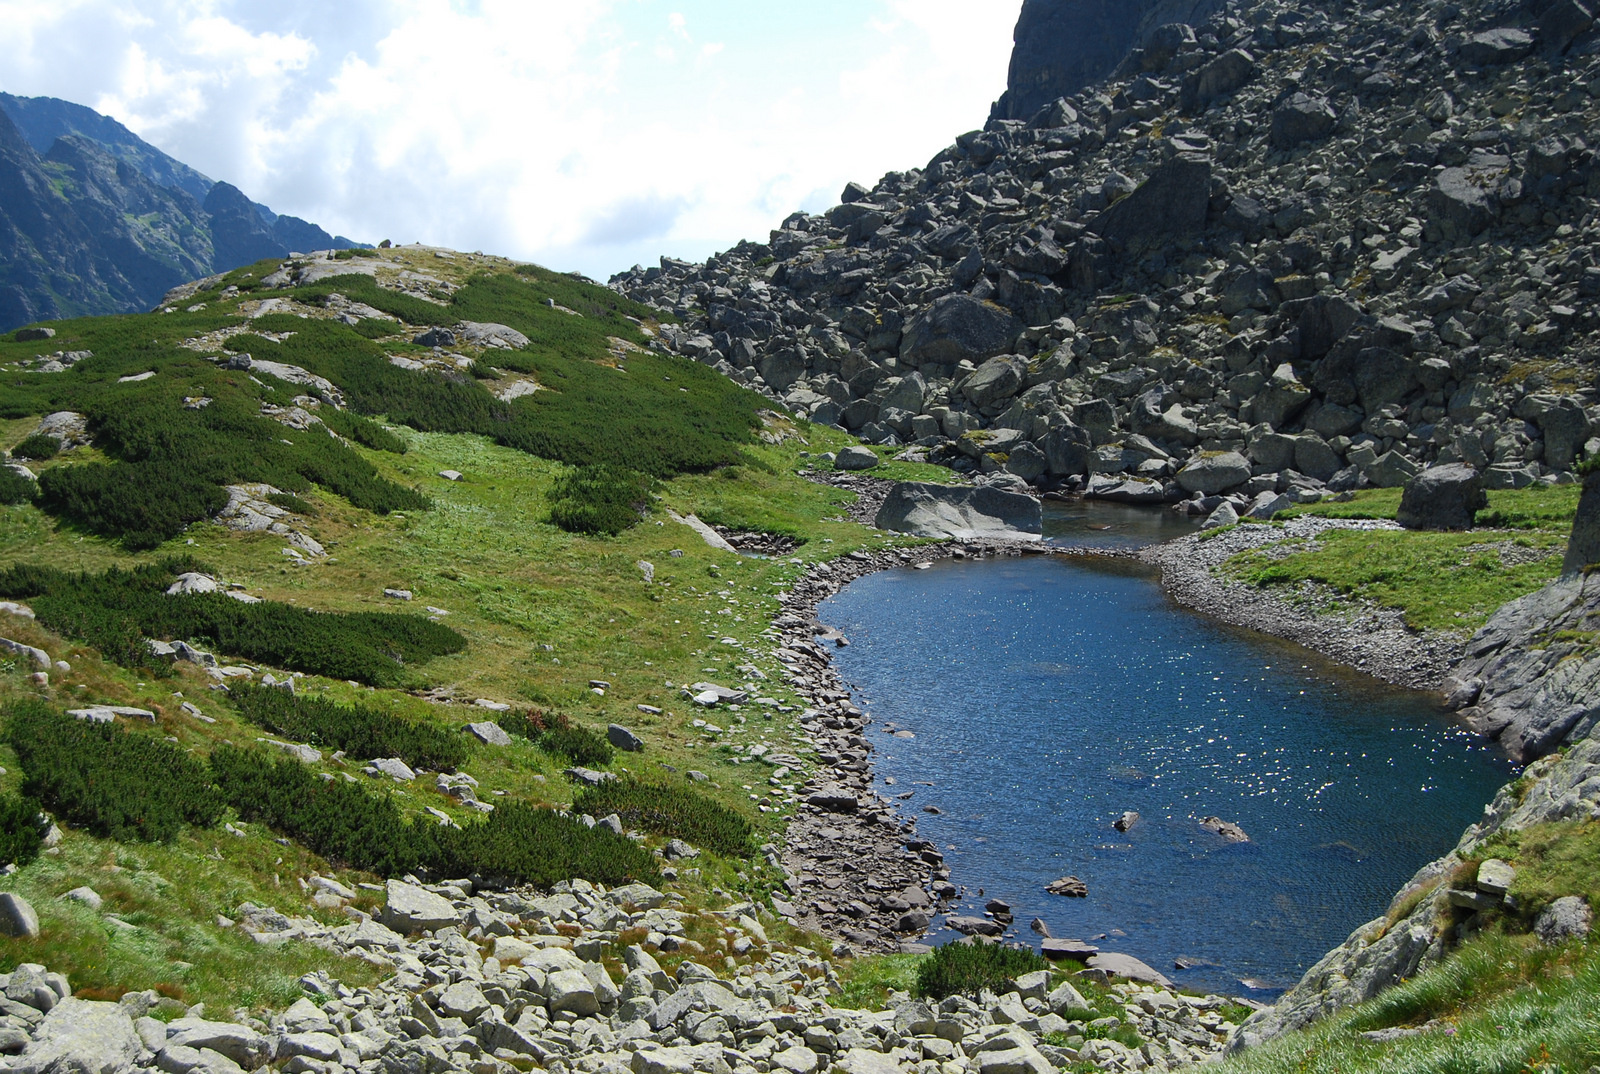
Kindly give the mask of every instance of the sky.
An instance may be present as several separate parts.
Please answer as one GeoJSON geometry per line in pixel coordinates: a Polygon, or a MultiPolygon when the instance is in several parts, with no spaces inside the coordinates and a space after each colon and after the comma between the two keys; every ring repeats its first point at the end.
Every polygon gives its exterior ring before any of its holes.
{"type": "Polygon", "coordinates": [[[1020,0],[360,0],[0,0],[0,91],[67,99],[108,114],[175,158],[273,208],[361,241],[422,242],[525,259],[599,278],[664,255],[700,260],[745,238],[763,240],[790,212],[830,207],[849,180],[872,186],[885,172],[920,167],[963,132],[981,127],[1004,85],[1020,0]]]}

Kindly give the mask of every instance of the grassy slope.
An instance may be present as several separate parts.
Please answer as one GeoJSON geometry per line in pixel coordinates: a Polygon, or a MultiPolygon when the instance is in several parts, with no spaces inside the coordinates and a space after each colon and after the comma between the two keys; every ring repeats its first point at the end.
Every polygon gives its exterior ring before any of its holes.
{"type": "MultiPolygon", "coordinates": [[[[472,698],[557,708],[591,727],[623,721],[646,739],[644,754],[619,756],[615,769],[670,780],[693,768],[712,777],[701,788],[776,830],[787,807],[767,779],[771,768],[739,757],[757,741],[790,751],[802,749],[795,721],[756,705],[711,715],[723,734],[704,733],[679,687],[695,680],[747,681],[734,667],[752,662],[768,676],[759,693],[793,703],[776,662],[750,657],[777,606],[775,596],[811,563],[889,540],[842,518],[852,494],[800,479],[803,457],[854,442],[836,430],[775,428],[791,437],[777,444],[751,440],[742,465],[666,482],[652,518],[615,540],[575,537],[548,525],[545,495],[563,466],[470,435],[423,433],[397,426],[409,449],[404,456],[357,449],[384,477],[426,493],[434,509],[374,516],[319,488],[303,494],[318,510],[303,526],[329,549],[327,558],[298,564],[283,555],[284,540],[201,522],[155,551],[135,555],[110,540],[60,524],[33,506],[0,507],[0,564],[27,562],[95,570],[189,552],[258,596],[322,610],[401,610],[382,590],[407,587],[417,598],[406,610],[437,606],[469,641],[468,651],[423,665],[416,686],[450,688],[464,704],[437,704],[408,693],[306,677],[301,690],[390,706],[398,712],[455,726],[487,716],[472,698]],[[660,507],[736,525],[792,534],[806,542],[791,558],[764,561],[713,551],[660,507]],[[655,585],[645,585],[639,561],[655,564],[655,585]],[[604,698],[590,690],[591,678],[612,683],[604,698]],[[435,476],[445,468],[462,472],[460,483],[435,476]],[[663,708],[660,717],[638,711],[640,703],[663,708]]],[[[96,995],[159,985],[176,996],[226,1006],[280,1003],[297,993],[296,976],[332,958],[318,949],[293,945],[265,948],[213,922],[247,900],[299,915],[313,912],[299,881],[313,872],[337,873],[353,884],[374,877],[340,870],[250,824],[244,838],[220,831],[187,833],[169,846],[123,847],[68,830],[61,848],[0,884],[24,893],[41,912],[44,942],[0,944],[0,963],[44,961],[96,995]],[[93,885],[136,930],[123,930],[57,896],[81,884],[93,885]]],[[[54,673],[46,694],[58,703],[134,703],[162,713],[159,731],[202,753],[221,741],[249,743],[266,734],[241,720],[198,670],[181,665],[170,679],[141,678],[26,621],[7,619],[0,634],[44,647],[73,670],[54,673]],[[220,721],[209,726],[181,714],[179,693],[220,721]]],[[[480,792],[566,805],[573,795],[560,759],[520,742],[505,750],[477,749],[463,769],[481,781],[480,792]]],[[[60,325],[51,350],[85,336],[104,351],[147,330],[155,339],[244,323],[213,291],[203,312],[60,325]]],[[[703,860],[703,877],[686,888],[692,902],[720,890],[762,896],[776,885],[759,862],[703,860]]],[[[0,391],[13,415],[65,397],[60,385],[38,376],[17,378],[28,390],[0,391]]],[[[466,820],[471,816],[422,780],[393,790],[409,813],[431,806],[466,820]]],[[[462,278],[495,262],[441,263],[427,252],[395,251],[416,270],[462,278]]],[[[0,660],[0,699],[37,693],[23,660],[0,660]]],[[[550,355],[594,342],[566,329],[570,316],[554,311],[550,355]]],[[[32,414],[0,422],[0,446],[19,441],[38,421],[32,414]]],[[[39,345],[0,344],[0,361],[37,354],[39,345]]],[[[44,465],[76,465],[102,456],[85,447],[44,465]]],[[[15,758],[0,747],[6,789],[19,781],[15,758]]],[[[563,306],[579,302],[565,277],[550,283],[563,306]]],[[[390,353],[420,353],[397,334],[381,342],[390,353]]],[[[336,969],[353,982],[373,973],[360,962],[336,969]]],[[[904,476],[933,477],[944,471],[895,463],[904,476]]],[[[196,368],[180,358],[128,364],[196,368]]],[[[493,308],[474,308],[473,316],[492,320],[493,308]]]]}
{"type": "MultiPolygon", "coordinates": [[[[1504,602],[1538,589],[1557,577],[1580,493],[1579,485],[1489,492],[1490,508],[1479,515],[1480,528],[1469,533],[1434,533],[1391,531],[1343,531],[1328,533],[1312,543],[1295,542],[1240,554],[1226,565],[1234,576],[1261,586],[1294,587],[1309,581],[1347,596],[1402,610],[1411,627],[1471,634],[1504,602]]],[[[1399,503],[1399,490],[1369,490],[1344,503],[1330,502],[1299,509],[1291,515],[1355,519],[1394,519],[1399,503]]]]}

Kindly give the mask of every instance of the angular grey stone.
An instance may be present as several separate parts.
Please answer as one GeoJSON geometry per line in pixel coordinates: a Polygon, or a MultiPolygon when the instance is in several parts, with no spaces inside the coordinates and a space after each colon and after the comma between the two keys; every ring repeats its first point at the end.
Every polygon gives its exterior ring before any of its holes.
{"type": "Polygon", "coordinates": [[[1090,957],[1088,964],[1091,968],[1103,970],[1108,973],[1131,981],[1154,984],[1164,988],[1172,988],[1172,982],[1162,974],[1136,958],[1125,954],[1103,952],[1090,957]]]}
{"type": "Polygon", "coordinates": [[[979,362],[1009,351],[1025,326],[1008,311],[963,294],[942,296],[916,316],[906,328],[901,342],[900,357],[913,366],[941,365],[953,367],[963,361],[979,362]]]}
{"type": "Polygon", "coordinates": [[[1326,98],[1311,96],[1299,91],[1286,102],[1274,111],[1271,122],[1270,141],[1274,147],[1282,149],[1292,148],[1306,142],[1320,139],[1331,135],[1339,119],[1326,98]]]}
{"type": "Polygon", "coordinates": [[[399,933],[406,934],[427,930],[431,931],[459,924],[460,915],[447,899],[417,886],[390,878],[386,885],[386,905],[377,915],[382,923],[399,933]]]}
{"type": "Polygon", "coordinates": [[[1214,101],[1234,92],[1252,80],[1257,72],[1256,62],[1249,53],[1241,49],[1233,49],[1224,53],[1187,77],[1182,88],[1181,107],[1184,112],[1194,112],[1202,109],[1214,101]]]}
{"type": "Polygon", "coordinates": [[[86,1001],[68,997],[47,1015],[39,1028],[34,1042],[23,1055],[10,1062],[8,1070],[22,1074],[124,1074],[140,1054],[142,1043],[125,1008],[115,1003],[86,1001]]]}
{"type": "Polygon", "coordinates": [[[0,893],[0,934],[16,938],[33,938],[39,936],[39,925],[36,912],[29,902],[20,895],[13,892],[0,893]]]}
{"type": "Polygon", "coordinates": [[[1179,152],[1151,172],[1149,178],[1129,195],[1103,211],[1090,226],[1090,230],[1124,252],[1135,252],[1156,245],[1163,245],[1198,233],[1204,228],[1210,203],[1212,160],[1206,153],[1179,152]]]}
{"type": "Polygon", "coordinates": [[[1005,491],[989,486],[948,486],[916,482],[901,482],[892,488],[873,522],[877,528],[923,536],[965,540],[987,538],[1035,539],[1042,534],[1042,509],[1039,501],[1025,494],[1005,491]]]}
{"type": "Polygon", "coordinates": [[[246,1069],[255,1069],[270,1058],[270,1043],[267,1038],[249,1027],[232,1023],[209,1021],[197,1018],[181,1018],[168,1025],[168,1045],[209,1050],[225,1056],[246,1069]]]}
{"type": "Polygon", "coordinates": [[[976,407],[985,407],[1012,397],[1022,388],[1027,366],[1021,360],[1007,357],[996,357],[985,362],[962,384],[962,392],[976,407]]]}
{"type": "Polygon", "coordinates": [[[490,721],[484,721],[467,724],[466,731],[483,744],[493,746],[509,746],[512,742],[511,736],[497,723],[490,721]]]}
{"type": "Polygon", "coordinates": [[[1541,941],[1548,945],[1556,945],[1570,939],[1586,937],[1590,932],[1592,916],[1591,908],[1581,896],[1566,896],[1554,900],[1537,918],[1534,929],[1541,941]]]}
{"type": "Polygon", "coordinates": [[[1476,512],[1488,508],[1488,502],[1481,477],[1476,470],[1461,463],[1431,467],[1410,480],[1405,486],[1396,519],[1406,529],[1437,530],[1468,530],[1474,526],[1476,512]]]}
{"type": "Polygon", "coordinates": [[[1246,483],[1253,474],[1249,461],[1236,452],[1226,452],[1200,456],[1179,471],[1175,479],[1181,488],[1191,493],[1215,494],[1228,491],[1246,483]]]}
{"type": "Polygon", "coordinates": [[[607,739],[611,745],[626,752],[638,752],[643,750],[644,746],[643,740],[629,729],[622,725],[613,723],[608,726],[607,739]]]}
{"type": "Polygon", "coordinates": [[[834,466],[836,470],[847,471],[861,471],[875,468],[881,464],[881,458],[869,448],[857,445],[851,445],[840,450],[835,457],[834,466]]]}
{"type": "Polygon", "coordinates": [[[1578,0],[1558,0],[1541,14],[1539,25],[1539,36],[1543,50],[1551,55],[1558,55],[1564,52],[1593,25],[1595,18],[1593,1],[1585,3],[1578,0]]]}
{"type": "Polygon", "coordinates": [[[1600,563],[1600,469],[1586,475],[1562,567],[1563,576],[1571,576],[1581,573],[1588,565],[1600,563]]]}
{"type": "Polygon", "coordinates": [[[1533,38],[1525,31],[1511,27],[1501,27],[1472,35],[1461,45],[1459,55],[1467,63],[1478,66],[1489,66],[1512,62],[1526,56],[1534,47],[1533,38]]]}

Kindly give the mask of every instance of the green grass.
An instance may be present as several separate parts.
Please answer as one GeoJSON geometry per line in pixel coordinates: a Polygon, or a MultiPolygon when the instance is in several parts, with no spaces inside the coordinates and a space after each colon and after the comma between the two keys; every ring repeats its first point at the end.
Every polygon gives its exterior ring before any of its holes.
{"type": "Polygon", "coordinates": [[[1400,610],[1410,627],[1472,633],[1503,603],[1542,587],[1559,576],[1565,536],[1539,531],[1475,531],[1463,533],[1340,530],[1319,535],[1313,546],[1303,541],[1287,541],[1237,554],[1222,567],[1232,577],[1263,588],[1294,587],[1309,580],[1340,594],[1400,610]],[[1514,558],[1528,553],[1532,562],[1509,561],[1493,546],[1508,541],[1514,558]]]}
{"type": "MultiPolygon", "coordinates": [[[[379,514],[315,479],[285,486],[294,525],[325,545],[327,557],[289,561],[281,536],[237,532],[201,519],[147,551],[47,513],[32,502],[0,507],[0,570],[23,564],[69,572],[135,571],[184,555],[269,603],[312,612],[432,614],[466,641],[464,650],[405,662],[406,682],[372,688],[313,671],[295,679],[300,696],[462,734],[463,724],[492,717],[470,703],[479,697],[568,715],[575,734],[602,741],[607,723],[624,722],[646,741],[644,753],[617,755],[610,770],[649,781],[694,768],[710,776],[694,790],[745,822],[754,846],[780,830],[794,806],[767,781],[773,766],[747,759],[752,744],[802,757],[809,775],[816,757],[794,719],[800,702],[761,635],[778,609],[777,598],[814,562],[902,543],[843,520],[851,494],[796,477],[815,454],[852,442],[844,434],[754,415],[765,402],[741,392],[709,441],[728,446],[727,465],[661,478],[654,515],[613,538],[568,534],[549,522],[554,483],[569,467],[486,435],[413,429],[375,405],[354,421],[318,409],[377,478],[425,497],[431,507],[379,514]],[[666,516],[665,508],[791,533],[802,545],[792,556],[761,561],[714,550],[666,516]],[[679,687],[702,680],[738,685],[751,664],[768,677],[759,690],[793,709],[715,713],[721,735],[692,726],[698,715],[679,687]],[[382,596],[386,587],[412,590],[416,599],[404,606],[382,596]],[[640,561],[654,565],[654,584],[645,584],[640,561]],[[446,468],[465,474],[459,483],[437,477],[446,468]],[[591,678],[610,682],[602,697],[590,689],[591,678]]],[[[288,1002],[299,974],[324,966],[352,985],[371,972],[297,945],[263,948],[211,923],[247,900],[300,914],[309,912],[299,881],[333,871],[352,884],[376,874],[349,871],[260,825],[245,823],[246,838],[191,826],[165,844],[115,844],[65,822],[66,841],[0,884],[32,899],[50,933],[39,944],[0,944],[0,971],[18,961],[43,961],[90,989],[161,987],[229,1009],[288,1002]],[[126,933],[56,896],[83,883],[94,887],[140,930],[126,933]],[[121,887],[148,872],[171,881],[121,887]]],[[[109,411],[133,389],[176,404],[189,395],[236,399],[225,413],[248,426],[260,401],[285,405],[305,388],[222,370],[178,342],[216,332],[258,357],[289,361],[336,380],[366,369],[377,386],[419,383],[449,400],[483,399],[439,376],[428,379],[387,364],[386,353],[414,353],[407,343],[324,326],[323,313],[246,322],[220,287],[236,283],[250,302],[284,292],[249,291],[276,263],[239,270],[203,296],[205,312],[61,322],[51,348],[94,349],[97,357],[70,375],[0,374],[0,443],[17,443],[50,411],[104,401],[109,411]],[[250,328],[297,333],[279,344],[240,338],[250,328]],[[119,386],[116,377],[155,369],[156,378],[119,386]]],[[[25,659],[0,659],[0,702],[43,695],[57,709],[97,703],[136,705],[157,712],[158,727],[136,729],[201,760],[228,742],[243,746],[269,734],[212,690],[203,669],[183,663],[167,669],[120,665],[73,632],[61,633],[42,618],[6,622],[4,634],[71,663],[41,692],[25,659]],[[186,699],[218,723],[204,724],[179,709],[186,699]]],[[[721,382],[702,367],[634,352],[619,362],[612,352],[561,355],[558,342],[523,353],[522,362],[576,370],[559,385],[572,424],[594,418],[593,438],[606,439],[619,411],[583,402],[584,383],[613,394],[628,376],[654,409],[686,419],[729,402],[721,382]],[[656,385],[638,374],[658,369],[656,385]]],[[[576,788],[561,774],[569,759],[520,737],[507,747],[473,747],[458,768],[478,780],[481,799],[499,805],[569,808],[576,788]]],[[[768,897],[782,879],[761,857],[728,857],[701,843],[700,877],[675,883],[690,904],[768,897]]],[[[325,757],[304,771],[389,795],[402,821],[412,824],[438,808],[466,827],[483,819],[423,780],[408,784],[370,781],[357,758],[338,759],[325,757]]],[[[381,273],[406,267],[470,285],[469,266],[434,260],[430,252],[386,251],[381,273]]],[[[593,288],[567,276],[521,278],[569,308],[593,288]]],[[[44,471],[122,461],[100,447],[82,447],[35,467],[44,471]]],[[[23,766],[0,744],[0,795],[18,790],[23,766]]],[[[630,310],[618,306],[598,328],[627,340],[630,310]]],[[[40,349],[0,340],[0,366],[40,349]]],[[[317,429],[302,435],[272,422],[273,438],[333,441],[317,429]]],[[[258,655],[265,668],[283,674],[274,657],[258,655]]],[[[485,365],[510,355],[489,350],[485,365]]]]}
{"type": "Polygon", "coordinates": [[[915,989],[919,967],[931,957],[927,955],[899,954],[856,958],[842,967],[839,973],[841,990],[828,1001],[833,1007],[863,1010],[882,1010],[893,992],[911,992],[915,989]]]}
{"type": "MultiPolygon", "coordinates": [[[[1521,490],[1492,490],[1487,493],[1489,504],[1487,509],[1478,513],[1476,521],[1479,528],[1531,530],[1569,533],[1581,492],[1581,484],[1562,486],[1534,486],[1521,490]]],[[[1281,514],[1280,518],[1315,517],[1342,519],[1381,519],[1393,521],[1396,517],[1402,494],[1401,488],[1364,490],[1353,493],[1351,500],[1343,502],[1332,500],[1297,507],[1281,514]]]]}
{"type": "Polygon", "coordinates": [[[1591,945],[1577,943],[1554,949],[1543,948],[1528,937],[1488,934],[1472,942],[1442,964],[1368,1002],[1214,1068],[1218,1074],[1277,1074],[1283,1070],[1318,1074],[1440,1074],[1580,1074],[1600,1060],[1600,1009],[1594,1002],[1600,987],[1600,956],[1591,945]],[[1437,1017],[1443,1026],[1386,1044],[1362,1039],[1361,1032],[1392,1027],[1418,1026],[1437,1017]]]}
{"type": "Polygon", "coordinates": [[[937,948],[916,970],[916,993],[934,1000],[957,994],[975,997],[986,990],[1000,995],[1009,990],[1017,977],[1048,968],[1049,964],[1035,951],[996,944],[975,944],[951,943],[937,948]]]}

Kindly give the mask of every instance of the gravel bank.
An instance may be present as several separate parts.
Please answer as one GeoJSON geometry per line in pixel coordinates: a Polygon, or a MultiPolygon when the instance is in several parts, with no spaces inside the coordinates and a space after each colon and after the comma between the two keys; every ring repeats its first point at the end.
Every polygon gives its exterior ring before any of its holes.
{"type": "Polygon", "coordinates": [[[1295,591],[1299,600],[1284,600],[1280,595],[1216,576],[1214,569],[1235,554],[1289,538],[1313,538],[1332,529],[1398,529],[1394,522],[1299,518],[1278,526],[1240,526],[1219,535],[1188,537],[1145,549],[1139,558],[1161,569],[1163,587],[1177,602],[1231,625],[1253,629],[1295,642],[1336,661],[1389,682],[1414,689],[1440,690],[1451,666],[1462,656],[1464,639],[1442,632],[1419,632],[1407,626],[1399,612],[1360,602],[1335,599],[1318,590],[1295,591]]]}

